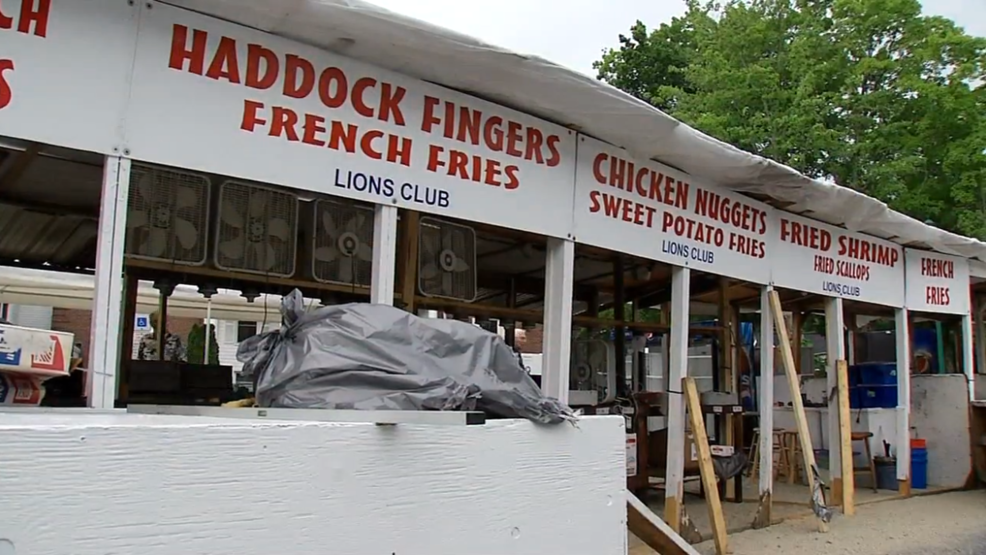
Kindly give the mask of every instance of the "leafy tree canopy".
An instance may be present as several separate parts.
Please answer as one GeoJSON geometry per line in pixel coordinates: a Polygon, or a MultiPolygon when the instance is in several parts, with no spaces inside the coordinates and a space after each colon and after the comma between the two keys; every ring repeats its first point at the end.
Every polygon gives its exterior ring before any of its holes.
{"type": "Polygon", "coordinates": [[[687,13],[651,31],[639,20],[595,65],[599,78],[726,142],[791,166],[814,178],[831,179],[884,201],[901,212],[963,234],[986,239],[986,59],[986,38],[972,37],[947,18],[922,16],[919,0],[734,0],[723,3],[687,0],[687,13]]]}

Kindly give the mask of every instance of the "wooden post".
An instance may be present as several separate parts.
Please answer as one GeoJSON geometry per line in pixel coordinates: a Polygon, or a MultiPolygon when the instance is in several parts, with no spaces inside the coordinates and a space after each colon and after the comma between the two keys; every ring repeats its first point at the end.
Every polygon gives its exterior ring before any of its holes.
{"type": "Polygon", "coordinates": [[[691,377],[686,377],[683,382],[685,398],[696,449],[698,453],[700,472],[706,498],[716,551],[718,555],[725,555],[727,551],[727,533],[717,486],[717,480],[714,469],[700,401],[695,380],[691,377]]]}
{"type": "Polygon", "coordinates": [[[672,270],[671,328],[668,352],[669,366],[669,378],[665,383],[668,401],[668,408],[666,419],[668,432],[665,501],[665,520],[675,532],[681,532],[685,447],[685,409],[682,386],[687,375],[689,306],[690,292],[690,268],[674,266],[672,270]]]}
{"type": "MultiPolygon", "coordinates": [[[[849,395],[848,367],[845,360],[838,360],[836,364],[838,389],[839,437],[841,450],[841,465],[843,469],[850,469],[854,467],[853,461],[851,437],[851,419],[849,395]]],[[[854,493],[855,489],[854,482],[854,473],[850,471],[844,471],[841,483],[843,513],[848,516],[855,515],[854,493]]]]}
{"type": "Polygon", "coordinates": [[[128,387],[130,374],[131,361],[133,357],[133,342],[139,285],[139,280],[125,270],[125,296],[123,309],[122,334],[119,349],[120,371],[117,383],[115,401],[127,402],[129,391],[128,387]]]}
{"type": "Polygon", "coordinates": [[[415,298],[417,291],[417,276],[419,241],[419,213],[414,211],[404,211],[402,222],[402,247],[403,259],[401,278],[401,297],[405,310],[413,314],[416,314],[415,298]]]}
{"type": "Polygon", "coordinates": [[[773,452],[774,380],[774,361],[775,327],[773,315],[770,305],[770,296],[773,292],[772,286],[766,286],[761,290],[760,315],[761,334],[760,339],[760,366],[759,370],[760,384],[758,391],[759,428],[760,432],[758,449],[759,465],[759,505],[753,523],[754,529],[761,529],[772,525],[773,452]]]}
{"type": "Polygon", "coordinates": [[[811,506],[819,520],[819,531],[827,531],[827,524],[831,519],[831,512],[826,506],[819,473],[816,463],[802,398],[798,374],[795,365],[791,346],[790,337],[787,330],[780,298],[776,291],[771,290],[769,295],[771,307],[780,340],[780,352],[785,372],[790,388],[798,435],[804,459],[804,465],[811,494],[811,506]]]}

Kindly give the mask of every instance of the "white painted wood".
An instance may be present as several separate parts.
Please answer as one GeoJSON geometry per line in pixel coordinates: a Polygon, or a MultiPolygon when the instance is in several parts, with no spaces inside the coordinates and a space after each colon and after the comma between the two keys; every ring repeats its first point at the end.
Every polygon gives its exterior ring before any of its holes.
{"type": "Polygon", "coordinates": [[[761,291],[760,314],[761,333],[760,340],[760,376],[758,409],[760,418],[759,423],[760,435],[759,456],[760,460],[759,473],[759,492],[761,496],[772,492],[773,482],[773,436],[772,431],[774,427],[774,356],[775,338],[773,314],[770,305],[770,293],[774,287],[766,285],[761,291]]]}
{"type": "Polygon", "coordinates": [[[374,233],[372,257],[371,292],[371,303],[393,305],[396,274],[397,224],[398,211],[396,206],[376,204],[374,208],[374,233]]]}
{"type": "MultiPolygon", "coordinates": [[[[675,506],[682,507],[684,461],[685,451],[685,405],[683,395],[683,379],[687,377],[690,281],[690,268],[673,266],[672,270],[669,354],[669,378],[667,383],[668,411],[667,415],[668,437],[666,472],[666,498],[679,500],[675,506]]],[[[677,528],[676,524],[672,522],[672,527],[677,528]]]]}
{"type": "Polygon", "coordinates": [[[700,555],[696,549],[679,535],[662,519],[657,515],[644,503],[635,495],[628,491],[627,494],[627,502],[643,517],[653,526],[666,536],[681,552],[687,555],[700,555]]]}
{"type": "Polygon", "coordinates": [[[909,330],[909,311],[905,309],[895,309],[895,320],[898,399],[898,405],[896,411],[896,474],[899,481],[907,480],[910,476],[910,421],[911,399],[910,341],[909,330]]]}
{"type": "Polygon", "coordinates": [[[564,403],[568,403],[570,366],[573,290],[573,279],[575,255],[575,243],[568,240],[548,238],[547,243],[542,370],[542,390],[547,396],[555,398],[564,403]]]}
{"type": "Polygon", "coordinates": [[[976,349],[975,369],[977,374],[986,374],[986,323],[983,322],[984,308],[983,298],[980,296],[973,297],[973,323],[975,330],[975,338],[974,345],[976,349]]]}
{"type": "MultiPolygon", "coordinates": [[[[845,330],[842,298],[829,297],[825,299],[826,339],[826,358],[828,402],[829,407],[825,437],[834,438],[838,437],[839,423],[839,415],[837,397],[831,393],[837,390],[836,360],[846,360],[845,330]]],[[[841,461],[841,449],[839,441],[829,441],[829,461],[830,479],[841,478],[842,474],[841,461]]]]}
{"type": "Polygon", "coordinates": [[[522,420],[489,421],[485,426],[388,426],[311,422],[255,422],[203,417],[27,412],[0,417],[0,442],[3,446],[3,501],[0,505],[0,541],[8,539],[17,553],[91,555],[118,553],[159,555],[219,553],[245,555],[344,553],[350,555],[476,553],[523,555],[566,554],[621,555],[626,553],[625,432],[622,416],[584,417],[578,425],[541,426],[522,420]]]}
{"type": "Polygon", "coordinates": [[[294,409],[288,408],[228,408],[224,407],[138,404],[129,404],[126,409],[128,413],[135,414],[197,416],[255,420],[283,420],[290,421],[368,423],[381,424],[468,425],[484,425],[487,418],[484,412],[453,411],[375,410],[294,409]]]}
{"type": "Polygon", "coordinates": [[[961,340],[962,350],[962,360],[963,372],[967,378],[969,393],[969,401],[975,401],[975,373],[972,320],[971,315],[967,313],[962,316],[962,336],[961,340]]]}
{"type": "Polygon", "coordinates": [[[96,408],[112,408],[115,401],[121,336],[122,297],[124,288],[123,271],[123,256],[131,163],[129,159],[111,156],[105,161],[97,239],[97,251],[94,298],[91,323],[90,352],[89,405],[96,408]]]}

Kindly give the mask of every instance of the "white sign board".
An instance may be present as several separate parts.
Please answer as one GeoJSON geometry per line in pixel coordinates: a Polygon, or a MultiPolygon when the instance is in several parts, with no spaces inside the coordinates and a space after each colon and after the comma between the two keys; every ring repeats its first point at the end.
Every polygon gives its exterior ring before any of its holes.
{"type": "Polygon", "coordinates": [[[572,179],[575,163],[575,133],[565,128],[459,93],[268,34],[157,3],[142,14],[130,109],[127,116],[126,143],[135,159],[215,173],[438,214],[559,237],[568,237],[572,230],[572,179]]]}
{"type": "Polygon", "coordinates": [[[0,134],[26,140],[110,154],[119,144],[119,129],[129,90],[129,77],[133,62],[139,9],[142,4],[108,0],[4,0],[0,5],[0,134]]]}
{"type": "Polygon", "coordinates": [[[904,302],[903,248],[898,245],[869,236],[850,232],[830,225],[785,213],[777,213],[778,224],[773,227],[775,250],[770,262],[773,282],[777,287],[893,307],[902,307],[904,302]]]}
{"type": "Polygon", "coordinates": [[[971,305],[970,296],[970,276],[968,259],[913,249],[905,249],[906,306],[909,310],[932,313],[969,314],[971,305]]]}
{"type": "Polygon", "coordinates": [[[769,283],[770,268],[765,259],[772,254],[768,242],[772,210],[768,206],[737,194],[694,182],[690,176],[655,162],[632,160],[626,152],[591,138],[580,135],[576,180],[575,215],[575,237],[578,242],[761,284],[769,283]]]}

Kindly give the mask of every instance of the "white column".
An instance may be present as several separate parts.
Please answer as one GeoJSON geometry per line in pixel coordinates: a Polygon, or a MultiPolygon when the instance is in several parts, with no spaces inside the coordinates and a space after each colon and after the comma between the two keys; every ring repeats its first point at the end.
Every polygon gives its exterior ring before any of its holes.
{"type": "Polygon", "coordinates": [[[899,308],[895,312],[895,324],[897,371],[898,403],[896,417],[896,454],[897,460],[896,471],[898,481],[907,481],[910,476],[910,428],[909,424],[911,369],[909,326],[909,313],[907,309],[899,308]]]}
{"type": "Polygon", "coordinates": [[[970,401],[975,401],[975,371],[972,320],[971,314],[967,313],[962,316],[962,335],[961,339],[963,370],[966,376],[970,401]]]}
{"type": "Polygon", "coordinates": [[[377,204],[374,210],[374,239],[372,255],[371,294],[370,303],[393,305],[395,284],[396,268],[397,232],[398,209],[394,206],[377,204]]]}
{"type": "Polygon", "coordinates": [[[105,159],[98,226],[96,268],[94,283],[94,299],[90,329],[89,378],[89,406],[96,408],[113,408],[116,397],[121,336],[122,294],[124,289],[123,268],[123,258],[131,163],[129,159],[112,156],[105,159]]]}
{"type": "Polygon", "coordinates": [[[976,374],[986,374],[986,325],[983,321],[984,309],[982,297],[977,296],[973,296],[972,301],[975,332],[975,345],[977,357],[976,358],[976,374]]]}
{"type": "Polygon", "coordinates": [[[836,361],[846,359],[845,332],[842,298],[825,298],[827,378],[828,406],[827,430],[824,435],[829,453],[830,480],[834,482],[837,479],[841,480],[842,475],[841,460],[841,444],[838,439],[839,421],[838,397],[831,392],[837,391],[837,378],[836,361]]]}
{"type": "Polygon", "coordinates": [[[573,280],[575,257],[575,243],[568,240],[549,238],[547,242],[544,317],[544,326],[542,368],[542,390],[546,396],[555,398],[563,403],[568,404],[572,324],[573,280]]]}
{"type": "Polygon", "coordinates": [[[668,400],[668,412],[666,420],[668,429],[666,475],[666,491],[665,518],[675,530],[679,530],[682,505],[684,458],[692,453],[685,453],[685,429],[686,417],[683,393],[683,380],[687,375],[689,327],[690,274],[689,268],[673,266],[670,311],[670,336],[668,353],[669,363],[669,378],[666,384],[668,400]]]}
{"type": "Polygon", "coordinates": [[[760,461],[759,472],[759,492],[761,496],[772,492],[773,469],[774,387],[774,358],[775,338],[774,321],[770,303],[770,293],[774,287],[766,285],[762,290],[760,308],[761,333],[760,340],[760,375],[758,408],[760,417],[759,422],[760,437],[759,454],[760,461]]]}

